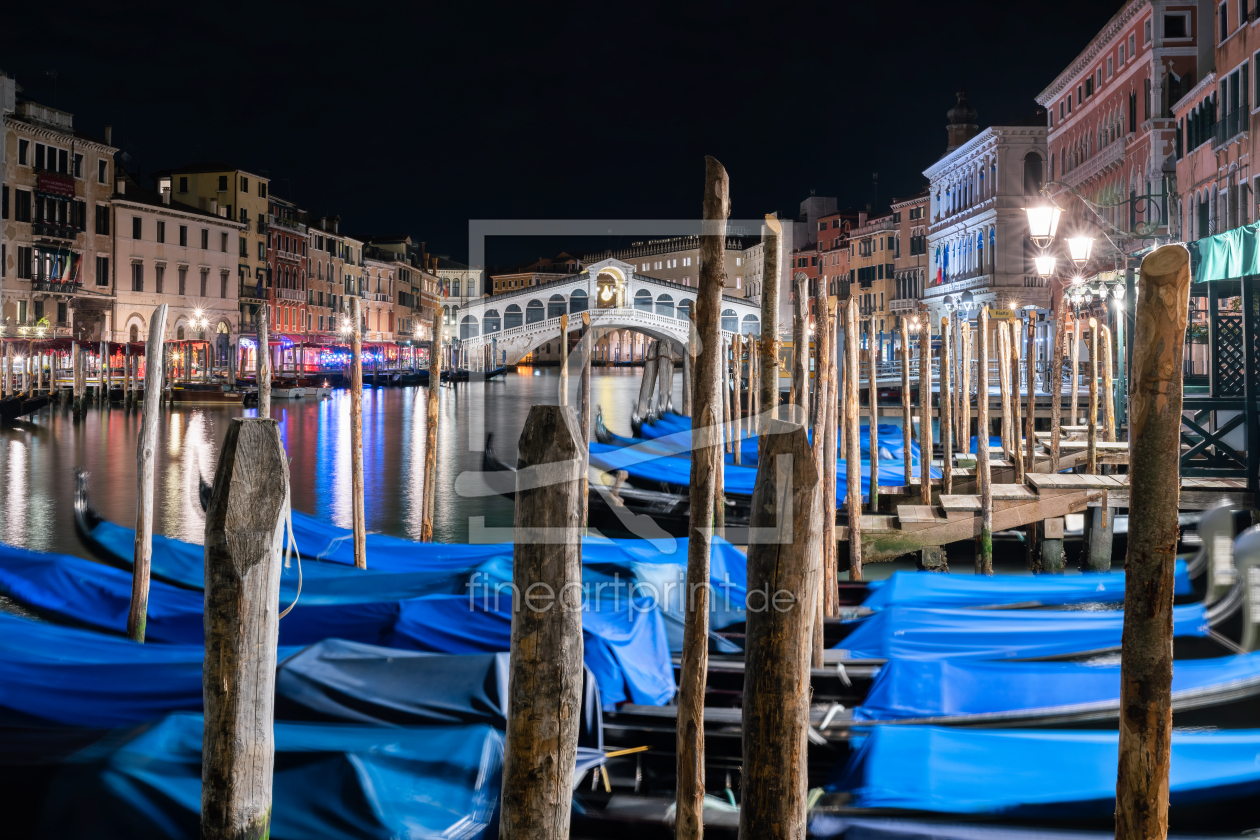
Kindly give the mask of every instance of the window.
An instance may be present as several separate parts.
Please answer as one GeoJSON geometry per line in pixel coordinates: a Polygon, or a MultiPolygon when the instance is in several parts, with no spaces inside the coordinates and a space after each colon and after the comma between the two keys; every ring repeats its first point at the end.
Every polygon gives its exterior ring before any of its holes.
{"type": "Polygon", "coordinates": [[[163,293],[164,279],[164,271],[165,267],[162,265],[155,265],[155,289],[156,293],[161,294],[163,293]]]}
{"type": "Polygon", "coordinates": [[[73,176],[77,178],[83,178],[82,174],[83,154],[74,154],[73,176]]]}
{"type": "Polygon", "coordinates": [[[239,252],[239,256],[242,258],[248,258],[247,244],[247,240],[242,236],[238,236],[239,252]]]}
{"type": "Polygon", "coordinates": [[[105,159],[100,159],[98,162],[98,183],[103,184],[107,183],[107,163],[105,159]]]}
{"type": "Polygon", "coordinates": [[[18,144],[18,163],[21,165],[30,165],[29,158],[29,140],[25,139],[19,139],[18,144]]]}
{"type": "Polygon", "coordinates": [[[208,229],[203,228],[201,231],[200,246],[202,250],[208,250],[209,248],[208,229]]]}
{"type": "Polygon", "coordinates": [[[258,243],[258,260],[265,260],[265,242],[261,240],[258,243]]]}
{"type": "MultiPolygon", "coordinates": [[[[6,184],[0,187],[0,219],[9,219],[9,189],[6,184]]],[[[0,262],[1,267],[3,262],[0,262]]]]}
{"type": "Polygon", "coordinates": [[[39,169],[46,169],[46,147],[40,143],[35,143],[35,155],[34,168],[39,169]]]}
{"type": "Polygon", "coordinates": [[[1188,12],[1174,13],[1165,14],[1163,19],[1164,37],[1165,40],[1187,38],[1189,37],[1188,12]]]}
{"type": "MultiPolygon", "coordinates": [[[[58,155],[56,171],[61,174],[70,174],[68,152],[65,150],[58,150],[58,155]]],[[[50,168],[52,163],[50,159],[50,168]]]]}
{"type": "MultiPolygon", "coordinates": [[[[1228,25],[1226,4],[1223,1],[1218,7],[1219,31],[1219,39],[1222,43],[1228,38],[1228,25]]],[[[37,150],[37,159],[38,157],[38,148],[37,150]]]]}
{"type": "Polygon", "coordinates": [[[185,176],[181,176],[179,179],[179,193],[188,193],[188,178],[185,176]]]}
{"type": "Polygon", "coordinates": [[[1106,60],[1106,65],[1107,77],[1110,78],[1112,77],[1114,72],[1113,63],[1114,60],[1112,56],[1108,56],[1106,60]]]}
{"type": "Polygon", "coordinates": [[[258,193],[259,197],[267,198],[267,187],[266,183],[260,182],[258,185],[258,193]]]}
{"type": "MultiPolygon", "coordinates": [[[[1151,41],[1151,35],[1152,31],[1151,26],[1151,20],[1149,19],[1144,22],[1144,44],[1149,44],[1151,41]]],[[[1247,0],[1241,0],[1244,5],[1247,0]]]]}
{"type": "Polygon", "coordinates": [[[28,190],[14,189],[14,220],[20,222],[31,222],[32,193],[28,190]]]}
{"type": "Polygon", "coordinates": [[[1094,76],[1092,75],[1087,79],[1085,80],[1084,89],[1085,96],[1088,97],[1092,95],[1094,91],[1094,76]]]}
{"type": "Polygon", "coordinates": [[[1078,84],[1076,91],[1076,104],[1078,105],[1082,104],[1083,98],[1083,86],[1078,84]]]}
{"type": "Polygon", "coordinates": [[[142,263],[132,263],[132,291],[137,292],[144,292],[144,276],[142,263]]]}
{"type": "Polygon", "coordinates": [[[227,291],[228,277],[228,273],[222,272],[220,276],[220,298],[227,298],[228,294],[227,291]]]}
{"type": "Polygon", "coordinates": [[[249,179],[245,176],[240,176],[240,191],[243,193],[248,193],[249,187],[249,179]]]}
{"type": "MultiPolygon", "coordinates": [[[[156,241],[159,243],[165,243],[165,221],[158,221],[156,224],[156,241]]],[[[160,286],[160,279],[159,281],[159,288],[160,286]]]]}
{"type": "Polygon", "coordinates": [[[1118,47],[1118,57],[1117,62],[1118,66],[1122,67],[1126,60],[1126,49],[1123,43],[1118,47]]]}
{"type": "Polygon", "coordinates": [[[96,268],[95,282],[97,286],[109,286],[109,257],[105,256],[97,256],[95,260],[96,268]]]}
{"type": "Polygon", "coordinates": [[[200,295],[202,298],[206,297],[209,270],[204,268],[200,272],[200,295]]]}
{"type": "Polygon", "coordinates": [[[228,189],[228,176],[224,175],[220,175],[218,178],[218,183],[217,190],[221,192],[226,192],[228,189]]]}
{"type": "MultiPolygon", "coordinates": [[[[28,247],[24,247],[19,245],[17,248],[17,277],[20,279],[32,279],[33,248],[28,247]]],[[[25,321],[25,318],[19,318],[19,322],[25,321]]]]}
{"type": "Polygon", "coordinates": [[[187,247],[187,238],[188,228],[184,225],[179,225],[179,245],[182,247],[187,247]]]}
{"type": "Polygon", "coordinates": [[[186,295],[186,285],[187,267],[181,265],[177,271],[178,293],[181,297],[186,295]]]}
{"type": "Polygon", "coordinates": [[[132,217],[132,237],[134,240],[138,240],[142,238],[142,219],[139,217],[132,217]]]}
{"type": "Polygon", "coordinates": [[[228,235],[225,231],[221,233],[220,251],[226,253],[228,250],[228,235]]]}

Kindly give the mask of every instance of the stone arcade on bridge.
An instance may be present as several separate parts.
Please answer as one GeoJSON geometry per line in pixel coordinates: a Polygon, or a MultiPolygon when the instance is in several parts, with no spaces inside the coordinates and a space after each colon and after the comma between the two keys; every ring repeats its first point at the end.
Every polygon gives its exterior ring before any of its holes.
{"type": "MultiPolygon", "coordinates": [[[[674,355],[680,356],[688,339],[688,315],[698,290],[694,287],[635,273],[635,265],[611,258],[590,265],[580,273],[548,283],[485,297],[459,311],[456,335],[472,368],[481,367],[487,345],[493,349],[494,365],[515,364],[541,344],[559,339],[561,315],[591,311],[592,326],[603,332],[632,331],[669,342],[674,355]]],[[[722,326],[724,333],[760,334],[760,307],[744,299],[723,295],[722,326]]],[[[612,360],[630,361],[626,355],[612,360]]],[[[571,324],[570,332],[579,325],[571,324]]]]}

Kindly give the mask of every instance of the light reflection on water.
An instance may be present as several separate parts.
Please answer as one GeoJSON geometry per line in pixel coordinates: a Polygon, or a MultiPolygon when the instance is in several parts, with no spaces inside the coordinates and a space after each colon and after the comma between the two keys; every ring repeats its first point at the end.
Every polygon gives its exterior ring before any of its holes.
{"type": "MultiPolygon", "coordinates": [[[[32,548],[89,556],[73,529],[74,469],[81,466],[90,472],[93,503],[107,519],[131,527],[136,516],[136,442],[141,420],[139,412],[91,408],[81,422],[73,422],[67,406],[43,409],[25,420],[0,429],[0,532],[5,542],[32,548]]],[[[455,478],[463,470],[480,470],[485,433],[491,434],[499,456],[515,464],[519,436],[531,405],[558,403],[558,369],[525,369],[486,383],[464,383],[442,388],[434,520],[435,539],[446,542],[468,540],[468,517],[484,516],[489,528],[512,525],[512,503],[499,497],[461,498],[453,490],[455,478]]],[[[425,388],[364,388],[364,438],[365,508],[369,530],[414,539],[419,538],[427,429],[425,388]]],[[[273,400],[272,410],[289,458],[293,507],[344,527],[351,526],[349,393],[337,390],[330,399],[273,400]]],[[[201,477],[211,481],[230,419],[256,416],[256,410],[227,406],[167,406],[163,408],[156,451],[155,532],[199,543],[205,526],[197,492],[201,477]]],[[[592,404],[602,406],[607,425],[618,433],[629,434],[629,419],[638,390],[641,372],[636,369],[596,369],[592,381],[592,404]]],[[[681,374],[675,375],[674,404],[681,403],[681,374]]],[[[570,404],[576,406],[576,376],[570,376],[570,404]]]]}

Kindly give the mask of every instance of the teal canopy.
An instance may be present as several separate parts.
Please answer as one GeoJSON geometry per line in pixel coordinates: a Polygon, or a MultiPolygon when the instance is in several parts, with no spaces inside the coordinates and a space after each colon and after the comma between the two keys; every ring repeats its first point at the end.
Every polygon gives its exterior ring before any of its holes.
{"type": "Polygon", "coordinates": [[[1187,243],[1190,252],[1194,283],[1238,279],[1245,276],[1260,275],[1260,222],[1258,222],[1187,243]]]}

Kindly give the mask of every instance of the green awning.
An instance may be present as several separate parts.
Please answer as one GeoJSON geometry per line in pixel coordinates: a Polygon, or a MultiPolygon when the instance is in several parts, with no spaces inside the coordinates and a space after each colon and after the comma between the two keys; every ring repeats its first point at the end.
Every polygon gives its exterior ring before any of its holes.
{"type": "Polygon", "coordinates": [[[1190,252],[1194,284],[1224,280],[1236,280],[1245,276],[1260,275],[1260,221],[1249,225],[1187,243],[1190,252]]]}

